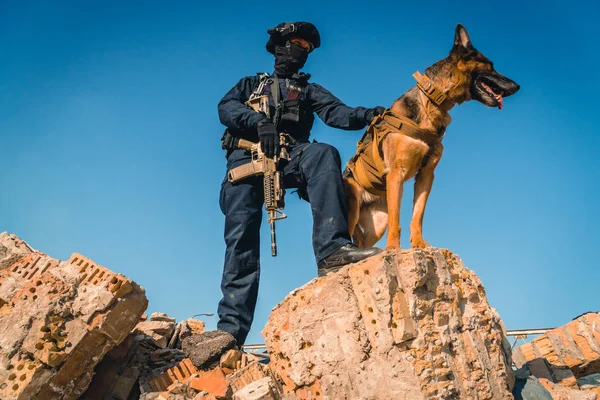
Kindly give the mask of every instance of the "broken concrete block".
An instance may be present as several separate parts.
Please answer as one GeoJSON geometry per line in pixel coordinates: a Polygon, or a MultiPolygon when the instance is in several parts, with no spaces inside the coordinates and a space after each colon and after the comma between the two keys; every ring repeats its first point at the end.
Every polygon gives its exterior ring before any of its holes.
{"type": "Polygon", "coordinates": [[[522,368],[515,371],[515,384],[512,393],[515,400],[552,400],[552,397],[550,393],[535,376],[532,376],[526,368],[522,368]]]}
{"type": "MultiPolygon", "coordinates": [[[[534,360],[543,359],[550,365],[552,374],[555,375],[554,370],[568,367],[576,379],[584,376],[600,372],[600,313],[587,313],[577,318],[564,326],[553,329],[514,350],[513,359],[517,367],[531,364],[534,360]]],[[[573,378],[569,377],[566,383],[561,379],[554,379],[553,382],[569,387],[576,387],[577,383],[573,383],[573,378]]],[[[532,371],[533,376],[537,376],[536,371],[532,371]]],[[[559,375],[563,375],[559,370],[559,375]]]]}
{"type": "MultiPolygon", "coordinates": [[[[0,295],[2,299],[0,310],[0,373],[0,398],[8,400],[19,399],[76,399],[85,391],[91,380],[95,367],[106,353],[123,341],[147,307],[147,302],[143,289],[127,278],[111,271],[76,253],[66,262],[61,262],[39,252],[23,251],[22,243],[11,248],[18,249],[16,259],[9,246],[3,245],[2,260],[15,260],[12,264],[0,270],[0,295]]],[[[0,242],[5,243],[7,235],[0,235],[0,242]]]]}
{"type": "Polygon", "coordinates": [[[249,384],[237,392],[233,394],[233,400],[278,400],[279,397],[275,388],[275,385],[271,377],[265,377],[260,379],[249,384]]]}
{"type": "Polygon", "coordinates": [[[191,318],[186,320],[179,322],[176,327],[175,331],[170,341],[168,346],[171,348],[177,348],[181,349],[182,343],[184,339],[193,335],[196,334],[204,333],[204,322],[191,318]]]}
{"type": "Polygon", "coordinates": [[[266,366],[257,362],[253,362],[244,368],[239,370],[232,374],[227,377],[231,387],[232,391],[235,393],[248,385],[253,382],[261,379],[265,377],[270,376],[268,369],[266,366]]]}
{"type": "Polygon", "coordinates": [[[221,356],[220,361],[219,363],[221,368],[224,368],[235,369],[236,365],[237,362],[241,360],[243,352],[239,351],[240,350],[231,349],[221,356]]]}
{"type": "Polygon", "coordinates": [[[175,329],[174,322],[164,321],[159,321],[151,320],[149,321],[145,321],[138,323],[135,328],[135,332],[139,334],[144,334],[152,338],[156,343],[159,347],[163,348],[167,347],[167,345],[175,329]]]}
{"type": "Polygon", "coordinates": [[[542,385],[546,388],[551,395],[554,400],[597,400],[597,394],[589,391],[584,391],[565,387],[543,378],[538,379],[542,385]]]}
{"type": "Polygon", "coordinates": [[[150,317],[150,321],[160,321],[169,322],[173,324],[174,325],[176,321],[174,318],[169,317],[166,313],[160,312],[153,312],[150,317]]]}
{"type": "Polygon", "coordinates": [[[14,264],[21,256],[31,253],[36,251],[24,241],[15,235],[4,232],[3,231],[0,235],[0,270],[7,268],[14,264]]]}
{"type": "Polygon", "coordinates": [[[226,332],[217,330],[194,335],[183,340],[182,347],[183,352],[186,353],[194,365],[199,369],[207,369],[215,365],[219,362],[220,356],[225,352],[235,347],[235,340],[232,335],[226,332]]]}
{"type": "Polygon", "coordinates": [[[510,399],[514,379],[511,363],[511,352],[502,323],[496,311],[488,304],[483,286],[475,274],[466,268],[460,259],[449,251],[429,248],[424,250],[387,251],[325,277],[316,279],[288,295],[284,301],[275,307],[263,332],[270,357],[270,366],[283,381],[285,393],[294,393],[299,399],[318,398],[454,399],[510,399]]]}

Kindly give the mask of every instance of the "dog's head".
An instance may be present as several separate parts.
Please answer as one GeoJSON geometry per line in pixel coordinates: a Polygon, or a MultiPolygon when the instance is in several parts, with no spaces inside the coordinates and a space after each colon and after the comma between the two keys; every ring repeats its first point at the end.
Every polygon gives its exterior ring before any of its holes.
{"type": "Polygon", "coordinates": [[[495,71],[493,63],[481,53],[474,48],[466,30],[462,25],[458,24],[455,31],[454,45],[448,58],[430,68],[439,70],[431,72],[442,76],[442,80],[447,88],[449,97],[458,103],[475,99],[486,106],[503,108],[503,99],[519,91],[519,84],[495,71]]]}

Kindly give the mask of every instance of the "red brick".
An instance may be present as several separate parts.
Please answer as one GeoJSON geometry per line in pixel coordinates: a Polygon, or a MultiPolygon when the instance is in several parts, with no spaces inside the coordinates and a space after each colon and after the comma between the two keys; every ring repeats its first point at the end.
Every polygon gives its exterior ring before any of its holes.
{"type": "Polygon", "coordinates": [[[123,276],[115,273],[93,262],[93,261],[82,255],[74,252],[68,262],[68,263],[78,267],[81,275],[81,284],[90,284],[105,287],[118,298],[126,295],[132,291],[131,283],[123,276]]]}
{"type": "Polygon", "coordinates": [[[549,340],[554,341],[556,347],[560,349],[558,355],[564,365],[567,365],[572,368],[583,363],[579,350],[573,341],[567,335],[563,327],[562,327],[551,330],[545,334],[551,339],[549,340]]]}
{"type": "Polygon", "coordinates": [[[198,377],[190,379],[188,386],[199,391],[206,391],[218,398],[226,398],[230,393],[229,384],[225,375],[221,369],[218,367],[210,371],[201,371],[198,377]]]}
{"type": "Polygon", "coordinates": [[[599,346],[600,344],[600,317],[599,313],[588,313],[577,319],[584,321],[585,322],[596,341],[599,346]]]}
{"type": "Polygon", "coordinates": [[[165,391],[169,386],[178,381],[183,383],[184,382],[193,375],[198,373],[197,369],[193,365],[189,359],[184,359],[178,364],[164,372],[160,375],[150,380],[149,383],[153,390],[154,391],[165,391]]]}
{"type": "MultiPolygon", "coordinates": [[[[570,334],[576,345],[579,349],[582,354],[585,361],[584,362],[592,361],[600,358],[600,354],[593,350],[585,337],[580,335],[578,331],[581,325],[584,325],[584,322],[577,320],[573,321],[565,326],[566,329],[570,334]]],[[[582,328],[585,329],[585,327],[582,328]]]]}
{"type": "Polygon", "coordinates": [[[535,340],[533,343],[536,349],[539,356],[544,357],[550,364],[557,365],[564,365],[558,356],[557,357],[556,351],[550,340],[547,336],[543,335],[535,340]]]}

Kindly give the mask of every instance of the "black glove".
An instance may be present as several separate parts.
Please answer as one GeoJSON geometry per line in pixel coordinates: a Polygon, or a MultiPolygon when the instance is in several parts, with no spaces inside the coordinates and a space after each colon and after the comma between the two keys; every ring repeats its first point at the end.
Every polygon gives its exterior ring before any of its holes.
{"type": "Polygon", "coordinates": [[[277,131],[273,123],[267,119],[262,119],[258,124],[257,129],[261,148],[267,157],[272,157],[275,155],[279,155],[279,149],[280,145],[278,136],[277,131]]]}
{"type": "Polygon", "coordinates": [[[375,116],[381,115],[385,111],[385,107],[380,106],[376,106],[376,107],[367,110],[366,114],[365,112],[365,122],[366,122],[368,126],[373,120],[375,116]]]}

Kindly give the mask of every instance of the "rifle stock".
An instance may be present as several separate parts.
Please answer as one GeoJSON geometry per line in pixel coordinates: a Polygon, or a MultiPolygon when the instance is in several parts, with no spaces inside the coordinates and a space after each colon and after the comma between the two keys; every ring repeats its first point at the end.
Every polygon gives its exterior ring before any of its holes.
{"type": "Polygon", "coordinates": [[[256,143],[240,138],[237,142],[237,146],[238,148],[252,151],[254,150],[258,151],[258,143],[256,143]]]}

